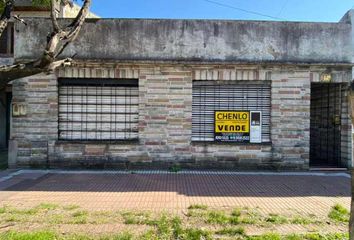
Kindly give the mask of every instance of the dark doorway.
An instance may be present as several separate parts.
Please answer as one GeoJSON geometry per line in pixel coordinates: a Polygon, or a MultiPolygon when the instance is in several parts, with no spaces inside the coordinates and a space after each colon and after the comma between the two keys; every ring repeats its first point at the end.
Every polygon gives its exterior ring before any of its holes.
{"type": "Polygon", "coordinates": [[[10,118],[11,111],[12,95],[11,91],[6,94],[7,101],[6,102],[6,147],[8,148],[9,141],[10,137],[10,130],[11,116],[10,118]]]}
{"type": "Polygon", "coordinates": [[[310,165],[317,167],[340,167],[341,159],[341,124],[342,102],[341,87],[343,86],[339,83],[311,83],[311,112],[310,141],[310,165]]]}

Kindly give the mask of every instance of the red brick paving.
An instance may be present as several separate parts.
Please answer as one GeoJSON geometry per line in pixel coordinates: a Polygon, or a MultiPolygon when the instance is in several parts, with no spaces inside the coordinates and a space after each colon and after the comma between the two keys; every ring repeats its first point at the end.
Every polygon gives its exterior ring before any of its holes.
{"type": "Polygon", "coordinates": [[[277,213],[295,212],[327,216],[329,210],[334,204],[339,203],[349,208],[350,204],[350,179],[346,177],[334,176],[320,176],[246,175],[224,174],[218,175],[205,173],[199,174],[114,174],[68,173],[64,174],[54,173],[45,174],[35,173],[20,174],[8,180],[0,182],[0,206],[7,204],[15,206],[30,207],[45,202],[64,204],[75,204],[91,210],[117,210],[128,209],[180,212],[192,204],[203,204],[213,207],[259,207],[263,213],[277,213]]]}

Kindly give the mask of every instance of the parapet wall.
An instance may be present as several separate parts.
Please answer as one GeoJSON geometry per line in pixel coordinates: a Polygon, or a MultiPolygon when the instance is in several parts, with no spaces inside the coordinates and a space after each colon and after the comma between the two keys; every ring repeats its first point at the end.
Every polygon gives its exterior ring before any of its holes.
{"type": "MultiPolygon", "coordinates": [[[[253,63],[257,62],[298,63],[351,63],[351,25],[347,23],[312,23],[290,22],[242,21],[212,20],[169,20],[147,19],[90,19],[85,23],[78,39],[64,51],[64,56],[70,57],[75,54],[77,59],[104,60],[124,60],[163,61],[219,62],[234,62],[253,63]]],[[[43,52],[38,49],[44,49],[47,34],[51,31],[51,23],[49,19],[26,19],[27,26],[16,24],[15,59],[32,59],[38,57],[43,52]]]]}

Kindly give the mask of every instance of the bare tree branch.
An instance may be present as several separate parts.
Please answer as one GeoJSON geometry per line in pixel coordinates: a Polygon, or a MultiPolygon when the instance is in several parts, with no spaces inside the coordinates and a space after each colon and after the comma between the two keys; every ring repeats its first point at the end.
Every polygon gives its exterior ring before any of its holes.
{"type": "Polygon", "coordinates": [[[58,32],[60,31],[60,27],[58,22],[57,19],[56,15],[57,15],[56,9],[57,3],[56,5],[57,0],[52,0],[51,3],[51,16],[53,28],[54,32],[58,32]]]}
{"type": "MultiPolygon", "coordinates": [[[[56,27],[57,29],[53,31],[49,37],[49,41],[48,42],[42,58],[40,64],[41,67],[45,67],[54,61],[64,50],[68,45],[76,39],[89,12],[89,8],[91,4],[91,0],[85,0],[82,7],[79,12],[77,16],[71,24],[67,26],[64,30],[60,27],[54,14],[50,17],[52,18],[52,22],[56,22],[56,27]]],[[[54,0],[51,2],[56,1],[54,0]]]]}
{"type": "MultiPolygon", "coordinates": [[[[57,67],[65,65],[70,65],[73,60],[69,58],[62,60],[56,60],[59,55],[64,51],[66,47],[76,39],[79,34],[82,27],[89,12],[89,8],[91,4],[91,0],[85,0],[77,16],[71,24],[63,28],[60,25],[57,19],[56,12],[56,4],[59,1],[63,4],[72,4],[71,0],[51,0],[51,18],[53,27],[53,31],[49,34],[46,47],[42,55],[42,57],[35,61],[24,63],[20,63],[9,66],[0,67],[0,88],[4,86],[9,82],[13,80],[37,74],[43,72],[50,72],[56,69],[57,67]]],[[[2,21],[5,26],[4,29],[6,28],[8,20],[11,18],[11,12],[13,8],[13,0],[6,0],[7,4],[4,12],[1,16],[0,23],[0,29],[2,25],[2,21]]]]}
{"type": "Polygon", "coordinates": [[[0,68],[0,80],[1,78],[0,85],[0,89],[4,88],[7,84],[9,82],[15,79],[17,79],[37,74],[44,71],[42,69],[34,67],[32,62],[28,63],[24,63],[16,64],[9,66],[4,66],[0,68]]]}
{"type": "Polygon", "coordinates": [[[13,15],[13,18],[18,21],[22,23],[27,26],[27,24],[25,20],[19,17],[21,16],[17,15],[13,15]]]}
{"type": "Polygon", "coordinates": [[[55,69],[59,67],[70,66],[72,62],[71,58],[55,61],[48,65],[45,69],[38,66],[38,62],[35,61],[24,63],[15,64],[10,66],[6,66],[0,67],[0,89],[4,88],[11,81],[17,79],[26,77],[45,72],[46,73],[50,73],[54,71],[55,69]]]}
{"type": "Polygon", "coordinates": [[[89,12],[89,8],[91,4],[91,0],[85,0],[82,7],[79,12],[73,23],[68,26],[70,28],[70,32],[67,37],[73,41],[77,36],[79,31],[80,31],[83,24],[89,12]]]}
{"type": "Polygon", "coordinates": [[[73,1],[71,0],[61,0],[61,3],[64,5],[69,5],[71,7],[75,6],[74,5],[73,1]]]}
{"type": "Polygon", "coordinates": [[[6,0],[5,4],[5,8],[4,8],[3,12],[0,17],[0,37],[6,28],[11,17],[11,13],[13,9],[14,1],[12,0],[6,0]]]}

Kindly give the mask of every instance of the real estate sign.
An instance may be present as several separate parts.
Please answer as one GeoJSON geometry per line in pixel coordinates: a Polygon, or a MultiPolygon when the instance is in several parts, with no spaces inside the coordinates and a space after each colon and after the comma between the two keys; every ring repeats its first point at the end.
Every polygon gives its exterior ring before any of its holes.
{"type": "Polygon", "coordinates": [[[215,119],[214,117],[215,127],[214,134],[216,142],[229,142],[250,143],[250,111],[215,111],[215,119]]]}

